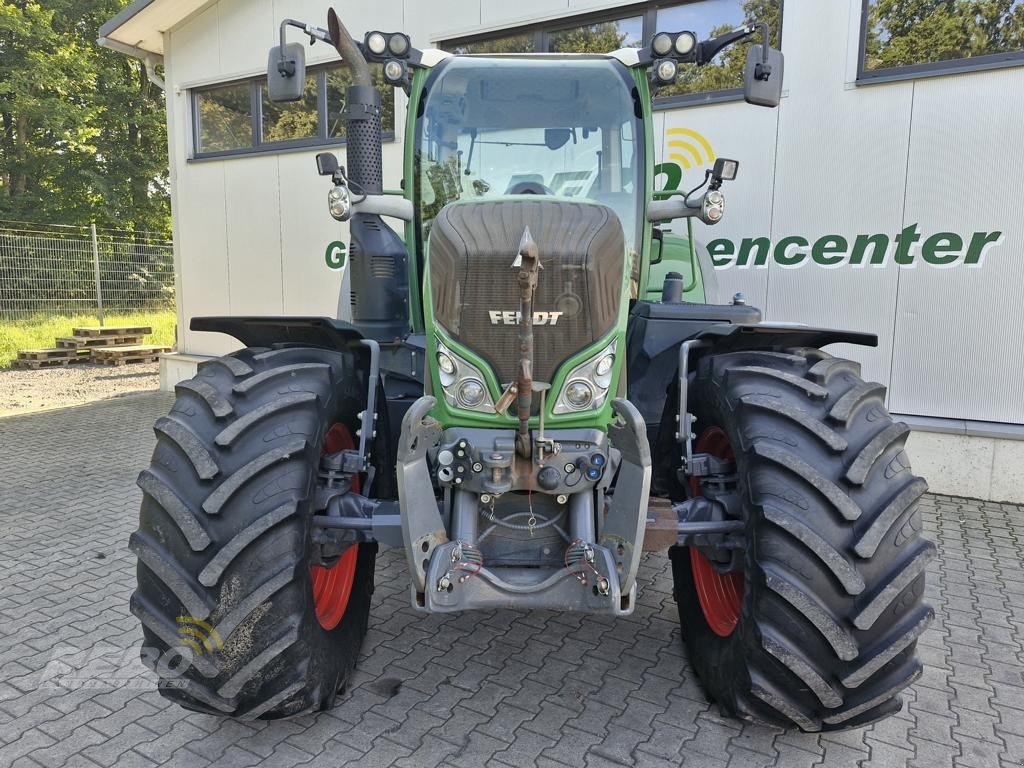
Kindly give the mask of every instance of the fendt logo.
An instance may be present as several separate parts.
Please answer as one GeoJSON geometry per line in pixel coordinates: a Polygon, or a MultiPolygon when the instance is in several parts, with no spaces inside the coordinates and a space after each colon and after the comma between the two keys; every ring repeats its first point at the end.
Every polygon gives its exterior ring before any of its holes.
{"type": "MultiPolygon", "coordinates": [[[[522,319],[522,315],[519,311],[507,310],[490,310],[488,313],[492,325],[516,325],[520,323],[522,319]]],[[[557,325],[558,321],[565,313],[557,311],[551,312],[537,311],[533,313],[533,325],[538,326],[548,325],[553,326],[557,325]]]]}

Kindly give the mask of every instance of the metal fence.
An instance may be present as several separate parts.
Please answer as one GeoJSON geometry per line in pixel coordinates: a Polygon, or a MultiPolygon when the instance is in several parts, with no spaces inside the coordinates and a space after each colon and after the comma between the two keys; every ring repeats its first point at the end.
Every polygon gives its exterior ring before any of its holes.
{"type": "Polygon", "coordinates": [[[102,322],[104,314],[174,307],[174,272],[172,243],[145,233],[132,233],[120,230],[0,221],[0,319],[19,319],[33,315],[70,315],[93,314],[102,322]]]}

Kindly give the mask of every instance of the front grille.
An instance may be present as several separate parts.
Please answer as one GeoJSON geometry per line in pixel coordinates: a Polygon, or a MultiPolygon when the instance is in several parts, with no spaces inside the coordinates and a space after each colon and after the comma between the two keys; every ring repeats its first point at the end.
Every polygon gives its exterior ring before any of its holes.
{"type": "Polygon", "coordinates": [[[481,201],[449,205],[439,213],[431,230],[428,253],[434,318],[447,333],[485,358],[493,367],[502,385],[515,380],[519,349],[514,315],[519,307],[518,271],[512,267],[524,229],[528,226],[539,251],[542,268],[534,300],[534,311],[549,322],[534,325],[534,379],[550,384],[560,363],[609,332],[614,325],[619,311],[625,250],[622,229],[613,210],[601,205],[540,199],[530,200],[481,201]],[[553,325],[550,318],[553,312],[563,313],[553,325]]]}

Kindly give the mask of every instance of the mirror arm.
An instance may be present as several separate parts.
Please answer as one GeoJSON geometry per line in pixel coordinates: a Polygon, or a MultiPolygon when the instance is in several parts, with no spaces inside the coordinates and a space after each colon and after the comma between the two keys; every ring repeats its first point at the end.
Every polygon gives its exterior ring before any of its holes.
{"type": "Polygon", "coordinates": [[[284,54],[287,44],[287,36],[286,32],[288,27],[294,27],[303,31],[309,36],[311,46],[318,40],[330,43],[331,39],[328,31],[310,24],[288,18],[282,21],[280,28],[280,42],[281,58],[278,64],[278,71],[282,76],[291,77],[295,74],[295,67],[293,63],[286,60],[284,54]]]}
{"type": "Polygon", "coordinates": [[[711,39],[700,42],[697,47],[696,64],[701,65],[709,63],[714,57],[725,48],[755,33],[759,25],[752,25],[740,28],[711,39]]]}

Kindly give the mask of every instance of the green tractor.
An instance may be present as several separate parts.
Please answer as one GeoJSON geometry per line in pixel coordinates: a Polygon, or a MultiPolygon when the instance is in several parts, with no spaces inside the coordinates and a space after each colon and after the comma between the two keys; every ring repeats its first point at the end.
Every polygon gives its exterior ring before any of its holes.
{"type": "Polygon", "coordinates": [[[335,46],[348,67],[346,167],[331,153],[317,157],[320,174],[331,177],[329,213],[350,226],[351,322],[315,317],[194,318],[192,329],[230,334],[246,348],[201,365],[197,377],[179,384],[172,413],[158,421],[152,464],[138,479],[144,493],[139,530],[130,539],[140,564],[131,608],[144,627],[143,659],[157,671],[162,694],[189,709],[243,718],[289,716],[330,707],[353,671],[368,624],[379,545],[405,551],[410,605],[425,614],[510,608],[628,616],[636,606],[642,552],[668,549],[681,630],[694,668],[709,696],[730,716],[811,732],[859,726],[899,711],[902,691],[922,672],[915,644],[934,615],[923,599],[925,567],[936,548],[920,536],[923,480],[913,475],[903,448],[909,431],[885,411],[883,386],[861,380],[858,365],[820,350],[831,343],[876,346],[875,335],[765,322],[743,299],[711,304],[710,273],[689,236],[667,234],[668,222],[719,222],[726,208],[722,185],[736,176],[737,162],[719,159],[698,190],[655,193],[650,88],[673,82],[682,66],[702,66],[726,46],[753,36],[744,79],[747,102],[776,107],[782,91],[783,59],[759,24],[702,42],[689,32],[657,34],[647,47],[594,55],[458,55],[414,48],[405,34],[374,32],[355,42],[331,10],[327,29],[286,19],[269,60],[269,91],[276,101],[303,96],[304,44],[284,41],[289,27],[335,46]],[[370,64],[409,96],[403,190],[382,187],[380,96],[372,83],[370,64]],[[384,223],[384,216],[404,222],[404,238],[384,223]]]}

